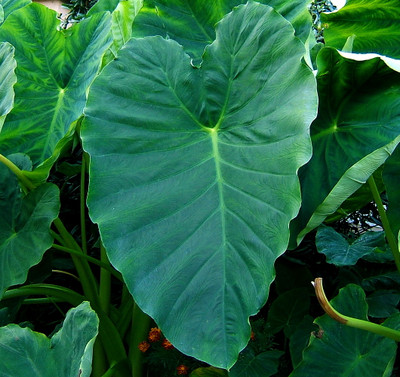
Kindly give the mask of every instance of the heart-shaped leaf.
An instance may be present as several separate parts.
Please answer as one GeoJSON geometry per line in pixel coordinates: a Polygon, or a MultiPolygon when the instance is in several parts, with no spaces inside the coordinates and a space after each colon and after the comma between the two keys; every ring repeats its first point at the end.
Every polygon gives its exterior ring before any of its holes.
{"type": "Polygon", "coordinates": [[[301,61],[304,48],[285,19],[268,6],[254,2],[237,8],[219,23],[215,42],[206,49],[201,69],[192,68],[189,57],[177,43],[157,36],[131,40],[120,52],[118,59],[107,66],[91,87],[82,130],[84,148],[91,155],[90,182],[88,204],[92,220],[99,224],[101,235],[112,263],[121,272],[138,305],[155,319],[169,340],[180,350],[216,366],[230,368],[249,339],[250,331],[248,320],[266,301],[269,285],[274,278],[273,266],[275,259],[286,250],[288,239],[288,223],[297,213],[300,201],[297,170],[310,156],[308,127],[317,112],[314,76],[301,61]]]}
{"type": "MultiPolygon", "coordinates": [[[[334,320],[326,314],[314,320],[320,327],[319,336],[311,336],[309,345],[303,352],[303,359],[289,377],[334,377],[341,376],[364,377],[389,376],[393,361],[396,356],[397,347],[395,341],[366,331],[346,326],[334,320]]],[[[340,290],[338,296],[332,300],[332,306],[342,314],[365,320],[367,320],[368,307],[366,301],[364,292],[359,286],[349,285],[340,290]]],[[[384,326],[396,329],[400,329],[400,314],[396,314],[383,323],[384,326]]]]}
{"type": "Polygon", "coordinates": [[[322,14],[321,20],[325,29],[324,34],[325,43],[338,49],[342,49],[349,37],[354,38],[352,42],[352,51],[359,53],[376,53],[390,57],[396,58],[400,58],[400,8],[397,0],[347,0],[345,6],[337,12],[322,14]]]}
{"type": "Polygon", "coordinates": [[[36,167],[54,154],[58,144],[70,129],[71,124],[81,115],[86,101],[86,93],[88,88],[98,71],[102,56],[111,41],[109,35],[110,15],[98,13],[68,30],[58,30],[57,13],[36,2],[12,12],[0,28],[0,41],[7,41],[15,47],[15,58],[17,62],[16,74],[18,81],[15,87],[15,103],[14,108],[7,118],[0,136],[0,153],[5,155],[19,152],[28,154],[36,167]]]}
{"type": "Polygon", "coordinates": [[[318,116],[311,126],[311,133],[313,145],[313,156],[309,163],[300,170],[299,174],[301,182],[303,201],[299,215],[291,225],[293,241],[297,235],[297,243],[311,230],[320,225],[325,218],[336,211],[340,204],[365,183],[371,174],[384,163],[400,141],[400,74],[390,69],[378,58],[360,62],[344,58],[333,48],[324,48],[318,55],[318,89],[320,99],[318,116]]]}
{"type": "Polygon", "coordinates": [[[372,254],[377,247],[385,245],[384,236],[383,232],[376,232],[370,231],[363,234],[351,243],[347,240],[332,227],[322,226],[317,230],[316,241],[317,251],[326,255],[326,261],[337,266],[347,266],[356,264],[359,259],[367,255],[372,254]]]}
{"type": "Polygon", "coordinates": [[[68,312],[61,329],[50,339],[43,334],[35,332],[27,328],[22,328],[13,324],[0,328],[0,351],[2,356],[0,360],[0,369],[3,376],[55,377],[89,377],[91,373],[91,364],[94,341],[98,332],[98,319],[95,312],[91,309],[87,301],[68,312]]]}
{"type": "MultiPolygon", "coordinates": [[[[246,2],[243,0],[218,0],[214,1],[202,0],[193,0],[189,2],[185,0],[144,0],[143,7],[136,18],[133,29],[133,36],[140,37],[158,35],[174,39],[183,46],[186,52],[196,59],[200,59],[206,45],[212,43],[215,38],[215,25],[228,13],[235,7],[246,2]]],[[[273,7],[292,23],[296,30],[297,34],[304,42],[309,35],[311,28],[311,17],[308,10],[309,0],[261,0],[260,2],[273,7]]]]}
{"type": "Polygon", "coordinates": [[[57,186],[49,183],[40,186],[24,197],[21,191],[17,179],[11,171],[4,165],[0,163],[0,271],[0,298],[8,287],[22,283],[26,280],[29,268],[38,263],[47,249],[52,245],[53,239],[49,232],[51,224],[58,215],[59,207],[59,192],[57,186]]]}

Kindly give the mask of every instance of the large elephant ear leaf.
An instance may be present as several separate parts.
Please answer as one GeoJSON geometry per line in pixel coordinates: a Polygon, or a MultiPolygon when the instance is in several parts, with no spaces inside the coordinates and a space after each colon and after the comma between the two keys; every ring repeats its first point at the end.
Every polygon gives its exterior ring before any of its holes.
{"type": "Polygon", "coordinates": [[[352,44],[352,52],[359,53],[376,53],[394,58],[400,58],[400,9],[398,0],[348,0],[345,6],[337,12],[322,14],[321,18],[324,28],[324,38],[327,46],[331,46],[341,50],[344,46],[349,38],[353,39],[352,44]]]}
{"type": "Polygon", "coordinates": [[[388,68],[382,60],[378,58],[359,62],[344,58],[334,48],[323,48],[317,58],[318,67],[319,111],[318,116],[311,126],[311,134],[313,145],[313,156],[309,163],[299,171],[303,198],[302,207],[298,216],[291,224],[293,241],[296,236],[298,242],[310,231],[322,223],[327,216],[335,212],[338,207],[365,182],[374,171],[381,166],[393,151],[400,140],[400,74],[388,68]]]}
{"type": "MultiPolygon", "coordinates": [[[[395,341],[366,331],[346,326],[332,319],[326,314],[314,321],[320,328],[318,336],[311,335],[309,345],[303,352],[303,359],[288,377],[331,377],[342,376],[363,377],[390,376],[396,354],[397,347],[395,341]]],[[[331,301],[332,306],[341,313],[352,317],[367,320],[368,307],[364,292],[359,286],[351,284],[340,290],[339,295],[331,301]]],[[[385,321],[382,325],[395,329],[400,329],[400,314],[397,313],[385,321]]]]}
{"type": "Polygon", "coordinates": [[[98,319],[96,314],[90,307],[88,302],[84,302],[77,307],[68,311],[62,327],[51,339],[40,333],[35,332],[27,328],[22,328],[14,324],[0,328],[0,349],[1,353],[0,368],[2,375],[9,376],[52,377],[56,376],[65,377],[89,377],[91,373],[91,363],[93,351],[93,345],[98,332],[98,319]]]}
{"type": "MultiPolygon", "coordinates": [[[[29,268],[37,264],[41,259],[45,251],[51,247],[53,239],[50,233],[50,227],[54,219],[58,216],[59,206],[59,192],[57,186],[49,183],[40,186],[25,196],[21,192],[19,184],[14,174],[4,165],[0,163],[0,268],[2,272],[0,276],[0,298],[8,287],[25,282],[29,268]]],[[[22,167],[29,165],[29,161],[19,155],[8,156],[22,167]]]]}
{"type": "Polygon", "coordinates": [[[82,128],[83,147],[91,156],[88,204],[91,218],[97,223],[111,262],[123,275],[129,289],[140,307],[155,319],[169,340],[183,352],[214,365],[227,368],[233,365],[239,352],[247,343],[250,333],[248,317],[256,313],[267,299],[269,286],[274,277],[273,262],[287,247],[289,233],[288,224],[298,211],[300,199],[297,171],[311,156],[308,126],[316,114],[316,88],[314,76],[301,61],[305,46],[293,35],[293,30],[287,21],[270,7],[255,2],[237,8],[219,23],[215,42],[206,49],[200,70],[190,65],[190,58],[176,42],[158,36],[133,39],[121,49],[119,57],[107,66],[92,85],[82,128]]]}
{"type": "MultiPolygon", "coordinates": [[[[180,0],[144,0],[144,5],[134,22],[133,31],[133,36],[140,37],[158,35],[171,38],[175,40],[182,45],[187,53],[196,59],[200,59],[206,45],[212,43],[215,38],[215,26],[227,13],[231,12],[234,7],[247,2],[243,0],[217,0],[213,1],[205,0],[196,0],[192,1],[180,0]]],[[[292,23],[296,30],[297,35],[305,42],[311,29],[311,18],[307,7],[310,1],[306,0],[298,0],[294,1],[282,0],[263,0],[259,2],[269,5],[273,7],[292,23]]]]}
{"type": "MultiPolygon", "coordinates": [[[[86,100],[87,90],[98,71],[103,53],[111,41],[109,35],[110,15],[105,13],[94,15],[68,30],[58,30],[57,13],[40,4],[32,3],[10,14],[0,29],[0,41],[7,41],[15,47],[15,58],[17,62],[16,74],[18,80],[15,86],[15,107],[8,116],[0,134],[0,153],[5,155],[13,153],[25,153],[29,155],[35,168],[49,159],[55,160],[61,149],[58,144],[68,133],[72,124],[82,113],[86,100]]],[[[43,173],[45,178],[51,166],[43,173]]]]}

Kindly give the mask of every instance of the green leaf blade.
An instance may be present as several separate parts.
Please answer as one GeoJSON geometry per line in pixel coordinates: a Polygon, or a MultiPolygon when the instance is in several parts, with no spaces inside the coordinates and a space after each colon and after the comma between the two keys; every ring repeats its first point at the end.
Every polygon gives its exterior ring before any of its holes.
{"type": "Polygon", "coordinates": [[[400,75],[386,66],[379,58],[358,62],[341,57],[337,51],[331,48],[325,48],[318,54],[318,83],[320,100],[318,117],[311,126],[311,133],[313,144],[313,156],[309,163],[300,169],[299,175],[301,182],[303,201],[299,215],[291,225],[293,239],[297,235],[297,243],[311,230],[320,225],[327,216],[335,212],[339,205],[365,183],[369,176],[385,162],[399,142],[399,114],[400,75]]]}
{"type": "Polygon", "coordinates": [[[0,211],[2,215],[0,219],[0,267],[3,272],[0,279],[0,296],[2,296],[5,290],[12,285],[23,283],[27,276],[29,268],[38,263],[41,259],[45,251],[51,247],[53,239],[49,232],[51,224],[58,215],[59,207],[59,191],[55,185],[48,183],[39,187],[24,197],[22,197],[17,179],[5,166],[0,164],[0,186],[2,195],[0,199],[0,211]]]}
{"type": "MultiPolygon", "coordinates": [[[[390,366],[396,354],[396,344],[393,340],[362,330],[349,327],[337,322],[326,314],[315,321],[321,329],[319,338],[312,335],[308,346],[303,353],[303,359],[289,377],[314,376],[319,377],[333,377],[350,375],[356,377],[369,377],[382,376],[390,366]]],[[[332,300],[332,306],[342,314],[365,320],[367,319],[367,312],[368,308],[363,290],[359,286],[349,285],[339,291],[339,296],[332,300]]],[[[398,329],[400,323],[398,313],[396,318],[390,318],[383,324],[393,328],[398,329]]]]}
{"type": "Polygon", "coordinates": [[[39,4],[29,4],[11,14],[0,28],[0,40],[10,42],[15,48],[15,58],[17,62],[16,76],[18,80],[15,86],[15,105],[6,122],[0,135],[1,154],[24,153],[29,155],[35,167],[43,163],[55,153],[57,144],[68,132],[72,123],[81,116],[86,100],[86,92],[99,68],[102,55],[111,42],[108,32],[110,25],[110,16],[106,14],[98,14],[67,31],[57,29],[59,23],[55,12],[39,4]]]}
{"type": "Polygon", "coordinates": [[[293,29],[283,18],[266,6],[253,2],[234,10],[217,28],[217,39],[206,51],[201,70],[190,66],[190,58],[176,42],[155,37],[132,40],[122,49],[118,60],[109,64],[93,85],[85,112],[86,116],[82,131],[84,146],[91,156],[91,182],[88,203],[92,219],[99,224],[101,234],[112,264],[121,271],[138,305],[155,319],[168,339],[183,352],[224,368],[231,366],[251,335],[247,317],[257,312],[267,299],[269,285],[274,277],[273,262],[285,250],[288,240],[288,223],[295,215],[300,204],[297,168],[310,157],[308,126],[315,115],[316,105],[314,77],[300,61],[304,51],[302,45],[293,35],[293,29]],[[296,117],[285,118],[284,125],[269,113],[278,101],[288,110],[296,108],[296,117]],[[286,91],[276,92],[274,83],[279,82],[289,87],[289,80],[299,80],[288,100],[286,91]],[[281,64],[274,59],[291,60],[291,70],[278,70],[281,64]],[[234,68],[226,75],[217,63],[218,58],[234,68]],[[255,83],[250,96],[246,91],[249,80],[255,83]],[[291,47],[290,54],[282,55],[283,47],[291,47]],[[276,160],[284,162],[285,169],[278,168],[276,160]],[[272,44],[270,40],[277,40],[277,32],[282,43],[272,44]],[[232,48],[241,58],[233,59],[232,48]],[[268,71],[274,71],[273,79],[268,79],[268,71]],[[228,42],[228,34],[238,43],[228,42]],[[266,67],[260,62],[271,59],[266,67]],[[127,82],[122,88],[120,84],[122,78],[127,82]],[[253,118],[245,114],[254,111],[253,118]]]}
{"type": "Polygon", "coordinates": [[[56,376],[69,377],[79,376],[84,377],[89,377],[91,373],[91,363],[93,348],[93,344],[98,332],[98,320],[96,314],[90,307],[87,301],[75,308],[70,310],[67,314],[62,328],[50,340],[43,334],[35,332],[27,328],[22,328],[13,324],[0,328],[0,349],[3,356],[0,361],[1,375],[6,376],[17,376],[28,375],[34,377],[52,377],[56,376]]]}
{"type": "Polygon", "coordinates": [[[341,50],[349,37],[354,37],[352,52],[357,53],[376,53],[394,58],[400,58],[400,34],[399,30],[400,22],[400,11],[397,0],[374,0],[370,1],[358,0],[348,0],[345,6],[337,12],[329,13],[321,15],[321,21],[325,24],[324,37],[327,45],[341,50]]]}

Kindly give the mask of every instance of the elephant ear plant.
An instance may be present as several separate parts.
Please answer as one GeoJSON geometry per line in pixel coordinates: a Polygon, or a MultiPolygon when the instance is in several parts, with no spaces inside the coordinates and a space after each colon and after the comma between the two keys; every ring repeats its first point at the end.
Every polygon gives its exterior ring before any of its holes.
{"type": "Polygon", "coordinates": [[[330,375],[346,373],[365,351],[371,354],[355,368],[362,376],[389,376],[393,368],[399,324],[394,292],[376,291],[367,297],[357,281],[341,290],[332,307],[319,289],[318,296],[327,313],[353,327],[337,334],[343,325],[326,316],[313,321],[317,300],[310,300],[310,282],[317,273],[305,264],[301,251],[319,224],[317,248],[311,247],[315,259],[327,254],[327,263],[343,268],[368,260],[386,267],[385,275],[395,276],[392,265],[400,266],[394,234],[397,214],[395,182],[398,155],[394,151],[399,141],[399,73],[382,57],[356,62],[329,45],[321,49],[315,62],[309,49],[315,44],[308,1],[267,0],[263,1],[99,0],[82,21],[63,31],[54,12],[39,4],[17,1],[3,2],[0,30],[0,272],[0,364],[6,376],[28,374],[34,376],[168,376],[175,375],[240,377],[323,375],[328,372],[319,366],[321,356],[328,364],[337,350],[340,358],[345,345],[353,350],[330,375]],[[355,244],[328,227],[330,218],[340,219],[349,197],[356,211],[373,198],[379,208],[389,248],[382,233],[376,236],[364,235],[355,244]],[[51,314],[62,327],[51,334],[50,323],[43,327],[47,335],[25,328],[31,312],[51,314]],[[383,315],[389,317],[381,326],[367,321],[368,308],[384,297],[392,300],[383,315]],[[386,184],[389,201],[388,219],[380,195],[386,184]],[[380,176],[386,160],[388,164],[378,187],[370,176],[380,176]],[[377,363],[372,362],[383,346],[386,355],[377,363]],[[352,347],[349,340],[356,337],[364,347],[352,347]],[[46,370],[39,369],[38,354],[46,361],[46,370]],[[357,189],[368,191],[362,198],[357,189]]]}

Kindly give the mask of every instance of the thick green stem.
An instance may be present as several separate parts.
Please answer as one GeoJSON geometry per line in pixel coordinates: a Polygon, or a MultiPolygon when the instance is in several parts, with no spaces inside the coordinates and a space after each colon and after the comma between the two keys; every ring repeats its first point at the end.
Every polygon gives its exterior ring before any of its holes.
{"type": "Polygon", "coordinates": [[[81,171],[80,184],[80,215],[81,231],[82,249],[85,255],[87,253],[87,248],[86,225],[86,192],[85,190],[86,184],[85,180],[86,176],[86,154],[87,153],[83,152],[82,157],[81,171]]]}
{"type": "Polygon", "coordinates": [[[7,159],[4,155],[0,154],[0,162],[2,163],[10,169],[17,177],[21,183],[28,191],[31,190],[35,189],[35,186],[23,173],[14,163],[7,159]]]}
{"type": "Polygon", "coordinates": [[[368,331],[394,340],[398,342],[400,341],[400,331],[394,330],[389,328],[385,326],[379,325],[368,321],[362,320],[355,318],[346,316],[340,313],[333,308],[326,297],[323,287],[322,282],[322,278],[316,278],[313,284],[315,289],[316,295],[321,306],[328,315],[332,318],[339,322],[348,326],[368,331]]]}
{"type": "Polygon", "coordinates": [[[384,207],[381,199],[379,191],[377,187],[374,179],[372,174],[368,180],[368,181],[375,203],[376,203],[381,220],[389,246],[392,252],[397,269],[400,273],[400,255],[397,242],[392,230],[384,207]]]}
{"type": "MultiPolygon", "coordinates": [[[[71,256],[73,261],[82,285],[83,290],[86,296],[93,305],[99,306],[99,298],[97,288],[97,284],[93,274],[87,261],[87,260],[76,255],[71,253],[71,256]]],[[[75,240],[71,235],[66,229],[63,224],[58,217],[54,222],[54,224],[69,249],[73,249],[80,253],[80,254],[84,255],[81,249],[75,240]]]]}
{"type": "Polygon", "coordinates": [[[48,296],[56,299],[60,301],[67,302],[74,306],[78,306],[85,298],[81,295],[70,289],[60,286],[48,284],[32,284],[17,288],[6,291],[3,296],[2,300],[10,299],[18,297],[29,296],[35,295],[48,296]]]}
{"type": "Polygon", "coordinates": [[[139,343],[146,339],[150,327],[151,319],[148,315],[141,311],[141,309],[135,304],[133,309],[132,322],[131,332],[130,339],[129,358],[131,363],[132,369],[132,377],[143,377],[143,356],[142,352],[138,348],[139,343]]]}
{"type": "MultiPolygon", "coordinates": [[[[111,288],[111,275],[109,271],[105,269],[100,269],[100,286],[99,290],[100,294],[100,305],[103,311],[108,315],[110,310],[111,288]]],[[[100,246],[101,260],[103,264],[110,264],[107,257],[105,249],[101,241],[100,246]]]]}
{"type": "Polygon", "coordinates": [[[123,280],[119,272],[115,270],[111,267],[111,265],[104,263],[94,258],[70,248],[56,244],[53,244],[52,247],[57,250],[65,252],[69,254],[73,254],[81,258],[85,259],[89,262],[95,264],[101,268],[106,270],[116,278],[122,282],[123,280]]]}

